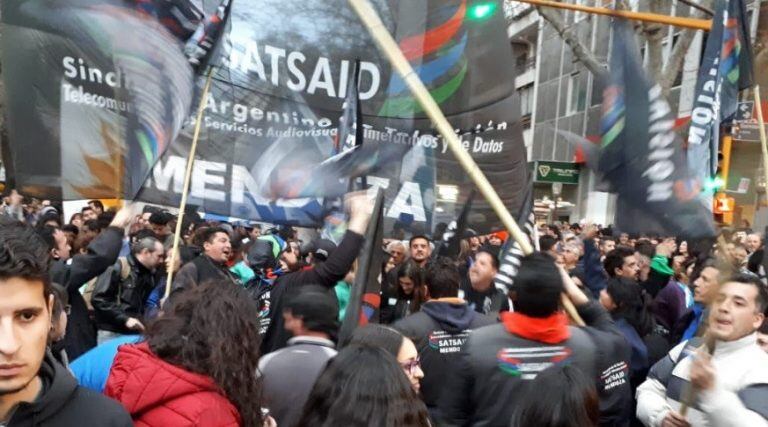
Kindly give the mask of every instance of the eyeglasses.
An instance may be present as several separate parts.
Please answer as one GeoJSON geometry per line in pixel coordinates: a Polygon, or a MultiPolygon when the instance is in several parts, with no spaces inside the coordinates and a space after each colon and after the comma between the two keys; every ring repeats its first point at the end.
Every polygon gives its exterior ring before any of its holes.
{"type": "Polygon", "coordinates": [[[413,375],[418,368],[420,368],[420,360],[421,359],[417,358],[410,361],[400,363],[401,367],[405,370],[404,371],[410,375],[413,375]]]}

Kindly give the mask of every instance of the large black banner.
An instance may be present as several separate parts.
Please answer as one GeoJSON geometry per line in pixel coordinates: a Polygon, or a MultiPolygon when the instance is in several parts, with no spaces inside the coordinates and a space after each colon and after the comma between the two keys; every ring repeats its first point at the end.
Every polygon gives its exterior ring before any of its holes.
{"type": "Polygon", "coordinates": [[[155,161],[176,136],[189,113],[194,87],[193,73],[183,52],[183,46],[157,19],[137,12],[118,0],[73,0],[66,2],[50,0],[2,1],[2,57],[7,105],[8,153],[4,161],[12,172],[19,190],[24,194],[55,200],[93,198],[133,198],[141,187],[155,161]]]}
{"type": "MultiPolygon", "coordinates": [[[[456,204],[459,208],[473,186],[400,79],[395,74],[345,0],[316,1],[298,0],[234,0],[232,4],[221,57],[211,62],[215,68],[212,92],[207,99],[189,199],[207,212],[235,217],[306,226],[319,226],[323,221],[327,199],[292,197],[309,193],[317,178],[312,173],[318,164],[332,155],[343,103],[356,60],[360,60],[359,92],[363,111],[365,156],[361,157],[370,189],[383,188],[386,194],[385,220],[389,227],[396,222],[414,230],[429,230],[436,209],[435,185],[455,187],[456,204]]],[[[509,208],[516,212],[522,200],[526,168],[525,150],[518,121],[519,102],[514,95],[511,51],[506,36],[500,2],[459,0],[443,1],[376,1],[377,10],[462,140],[465,149],[471,153],[509,208]]],[[[193,127],[191,121],[157,164],[140,195],[140,200],[172,206],[180,200],[185,161],[191,142],[193,127]]],[[[499,221],[485,203],[476,203],[469,225],[482,230],[499,221]]],[[[211,12],[219,2],[204,5],[211,12]]],[[[351,140],[340,142],[347,147],[355,144],[351,140]]]]}

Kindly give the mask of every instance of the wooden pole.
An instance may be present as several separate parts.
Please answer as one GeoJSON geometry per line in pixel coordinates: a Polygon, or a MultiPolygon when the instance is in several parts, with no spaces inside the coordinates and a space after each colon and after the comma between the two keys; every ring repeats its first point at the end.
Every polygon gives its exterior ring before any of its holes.
{"type": "Polygon", "coordinates": [[[643,12],[638,12],[586,6],[558,2],[547,0],[514,0],[516,1],[533,5],[578,11],[593,14],[624,18],[639,21],[669,25],[697,30],[710,31],[712,24],[712,20],[672,16],[643,12]]]}
{"type": "MultiPolygon", "coordinates": [[[[465,171],[473,181],[511,235],[520,246],[521,250],[526,254],[533,254],[533,248],[527,237],[515,221],[489,182],[473,159],[462,147],[459,139],[452,127],[410,64],[368,0],[349,0],[350,4],[382,51],[386,55],[394,69],[398,72],[409,88],[411,93],[427,114],[465,171]]],[[[571,301],[566,298],[564,302],[565,308],[569,315],[580,325],[584,324],[571,301]]]]}
{"type": "Polygon", "coordinates": [[[164,296],[165,301],[170,294],[174,271],[181,235],[181,230],[184,213],[186,206],[192,172],[202,119],[206,104],[213,73],[213,68],[211,67],[208,72],[198,108],[192,143],[188,157],[187,162],[181,200],[179,207],[179,211],[177,221],[175,228],[173,244],[170,257],[170,267],[167,273],[167,279],[164,296]]]}
{"type": "Polygon", "coordinates": [[[754,86],[754,94],[755,106],[759,129],[759,133],[761,141],[763,160],[763,171],[765,175],[765,180],[766,188],[768,188],[768,140],[766,137],[765,125],[764,120],[761,102],[760,89],[759,85],[754,86]]]}

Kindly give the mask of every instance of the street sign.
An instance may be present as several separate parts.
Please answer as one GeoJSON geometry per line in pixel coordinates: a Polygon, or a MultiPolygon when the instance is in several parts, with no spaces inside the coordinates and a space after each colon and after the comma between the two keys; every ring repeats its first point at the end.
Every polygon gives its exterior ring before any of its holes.
{"type": "Polygon", "coordinates": [[[536,161],[535,164],[535,182],[573,184],[578,184],[579,180],[579,168],[577,164],[568,162],[536,161]]]}
{"type": "Polygon", "coordinates": [[[751,181],[751,179],[749,178],[741,178],[737,189],[737,193],[742,194],[744,194],[748,192],[751,181]]]}
{"type": "MultiPolygon", "coordinates": [[[[732,127],[732,131],[733,139],[740,141],[760,142],[759,125],[755,122],[734,122],[732,127]]],[[[768,125],[766,125],[766,129],[768,132],[768,125]]]]}
{"type": "Polygon", "coordinates": [[[734,121],[738,122],[753,121],[755,116],[754,113],[754,101],[746,101],[744,102],[739,102],[737,108],[734,119],[734,121]]]}

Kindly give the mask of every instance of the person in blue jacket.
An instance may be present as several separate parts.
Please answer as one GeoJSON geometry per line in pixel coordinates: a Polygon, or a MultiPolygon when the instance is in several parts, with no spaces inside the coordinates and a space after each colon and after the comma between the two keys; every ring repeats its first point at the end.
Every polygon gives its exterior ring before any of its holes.
{"type": "Polygon", "coordinates": [[[120,346],[126,344],[133,344],[142,340],[142,335],[123,335],[105,342],[93,348],[79,357],[70,364],[70,369],[80,385],[100,393],[103,393],[114,359],[120,346]]]}

